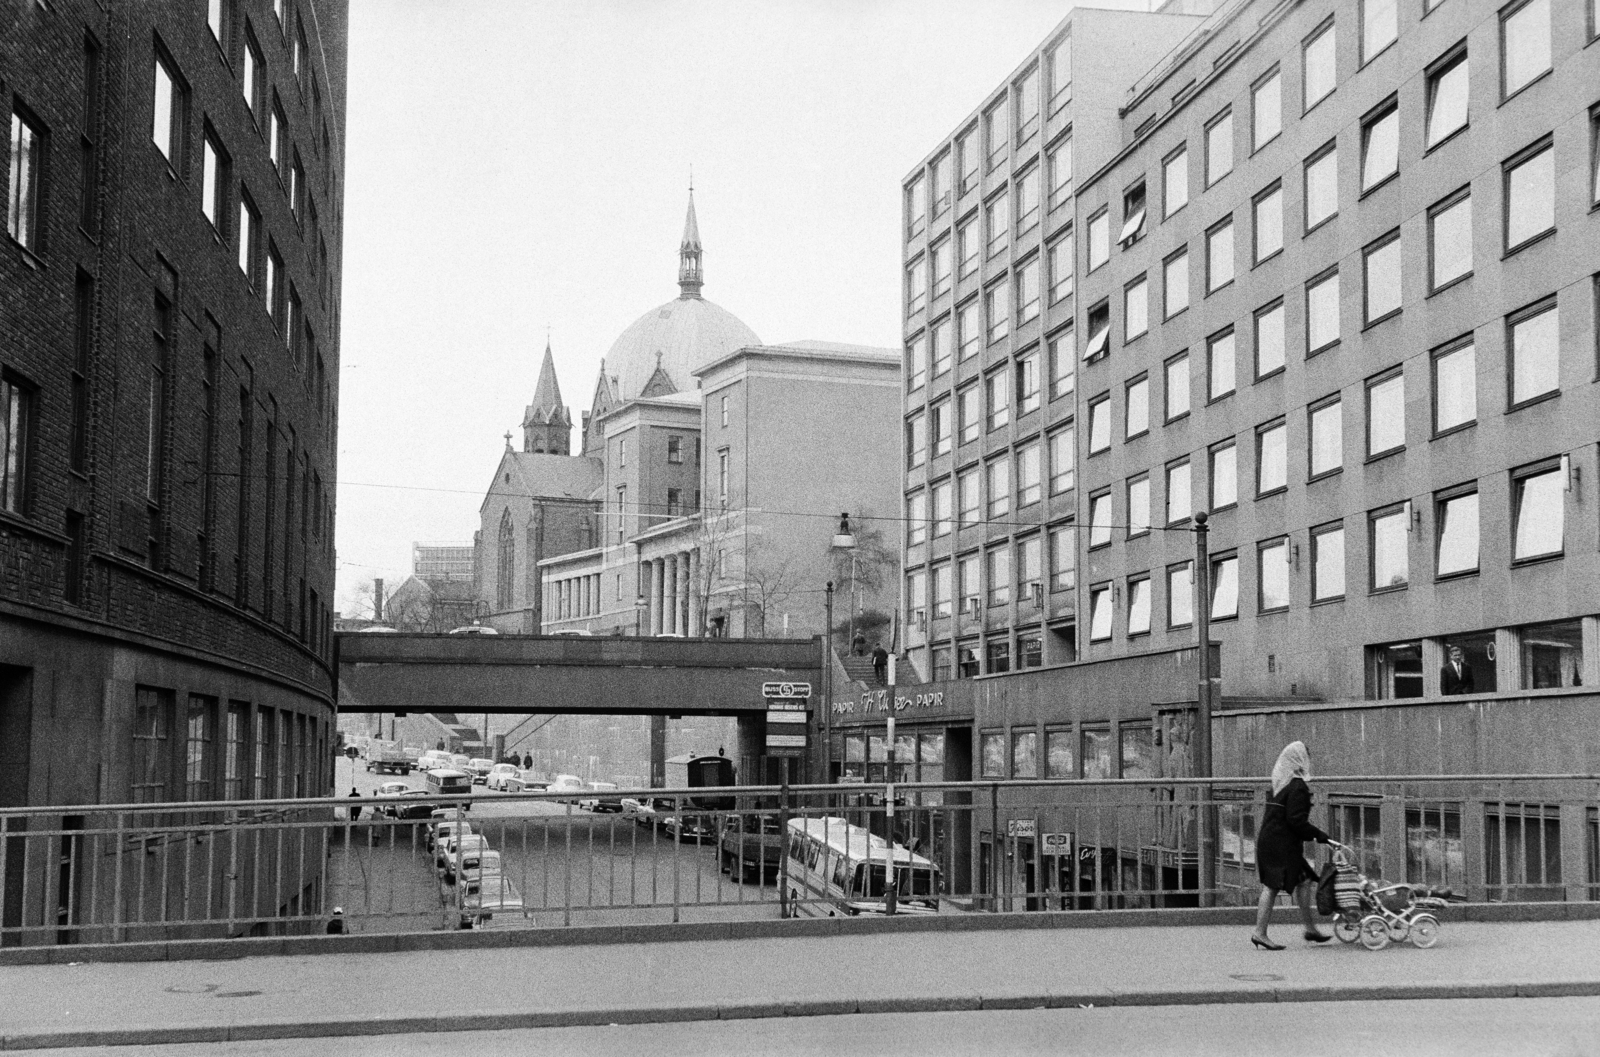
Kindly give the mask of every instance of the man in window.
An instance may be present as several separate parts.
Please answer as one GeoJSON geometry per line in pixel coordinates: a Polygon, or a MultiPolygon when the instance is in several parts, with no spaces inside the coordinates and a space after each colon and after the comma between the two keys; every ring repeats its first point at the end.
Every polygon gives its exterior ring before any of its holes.
{"type": "Polygon", "coordinates": [[[1462,649],[1456,645],[1449,645],[1448,650],[1448,660],[1441,670],[1441,694],[1446,695],[1469,694],[1475,692],[1473,670],[1466,661],[1462,649]]]}

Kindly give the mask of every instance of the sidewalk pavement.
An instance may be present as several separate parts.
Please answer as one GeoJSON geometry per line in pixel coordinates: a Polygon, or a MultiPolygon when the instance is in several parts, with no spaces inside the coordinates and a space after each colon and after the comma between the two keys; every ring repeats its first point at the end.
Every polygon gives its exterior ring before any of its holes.
{"type": "Polygon", "coordinates": [[[1248,943],[1249,926],[1050,927],[1049,915],[1027,915],[1040,925],[952,930],[824,930],[799,922],[772,922],[767,935],[733,939],[662,939],[651,942],[571,943],[358,953],[291,954],[215,960],[0,965],[0,1049],[172,1043],[863,1013],[1087,1006],[1600,995],[1600,921],[1447,922],[1432,950],[1401,944],[1376,952],[1335,942],[1313,947],[1283,918],[1272,928],[1284,952],[1259,951],[1248,943]]]}

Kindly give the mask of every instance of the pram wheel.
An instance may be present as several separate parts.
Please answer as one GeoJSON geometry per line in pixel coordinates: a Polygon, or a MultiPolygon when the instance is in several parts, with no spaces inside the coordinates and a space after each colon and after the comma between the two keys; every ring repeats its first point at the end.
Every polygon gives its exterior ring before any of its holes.
{"type": "Polygon", "coordinates": [[[1342,942],[1348,944],[1354,943],[1360,936],[1360,926],[1359,921],[1340,915],[1334,918],[1332,925],[1334,935],[1342,942]]]}
{"type": "Polygon", "coordinates": [[[1369,950],[1381,950],[1388,946],[1391,942],[1387,923],[1380,915],[1369,915],[1361,920],[1359,927],[1361,944],[1369,950]]]}
{"type": "Polygon", "coordinates": [[[1425,949],[1433,946],[1437,941],[1440,925],[1439,920],[1430,914],[1418,914],[1411,922],[1409,938],[1411,943],[1416,947],[1425,949]]]}

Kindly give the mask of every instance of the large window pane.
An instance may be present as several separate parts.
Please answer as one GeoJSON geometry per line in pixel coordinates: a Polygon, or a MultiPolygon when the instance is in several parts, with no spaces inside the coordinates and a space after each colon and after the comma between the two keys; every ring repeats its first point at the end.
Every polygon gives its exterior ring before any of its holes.
{"type": "Polygon", "coordinates": [[[1189,266],[1187,249],[1164,261],[1164,284],[1163,309],[1165,317],[1170,317],[1186,309],[1189,305],[1189,266]]]}
{"type": "Polygon", "coordinates": [[[1308,231],[1334,215],[1338,209],[1337,182],[1337,149],[1331,149],[1306,165],[1305,173],[1305,226],[1308,231]]]}
{"type": "Polygon", "coordinates": [[[1522,689],[1545,689],[1582,685],[1583,655],[1582,620],[1570,620],[1518,628],[1521,649],[1522,689]]]}
{"type": "Polygon", "coordinates": [[[1363,0],[1362,5],[1363,40],[1362,55],[1363,62],[1368,61],[1395,40],[1398,34],[1397,0],[1363,0]]]}
{"type": "Polygon", "coordinates": [[[1280,187],[1254,202],[1254,244],[1255,262],[1261,262],[1281,250],[1283,246],[1282,212],[1283,196],[1280,187]]]}
{"type": "Polygon", "coordinates": [[[1552,148],[1548,147],[1538,153],[1509,167],[1506,172],[1506,233],[1505,246],[1509,250],[1554,227],[1554,156],[1552,148]]]}
{"type": "Polygon", "coordinates": [[[1112,503],[1110,493],[1103,493],[1092,498],[1090,504],[1090,523],[1089,546],[1094,547],[1109,543],[1111,537],[1112,503]]]}
{"type": "Polygon", "coordinates": [[[1211,571],[1212,604],[1210,615],[1211,619],[1222,619],[1238,616],[1238,560],[1235,555],[1213,560],[1211,571]]]}
{"type": "Polygon", "coordinates": [[[1214,510],[1234,505],[1237,501],[1237,446],[1231,443],[1223,447],[1213,449],[1210,456],[1211,505],[1214,510]]]}
{"type": "Polygon", "coordinates": [[[1398,374],[1368,386],[1368,455],[1372,456],[1405,446],[1405,424],[1404,375],[1398,374]]]}
{"type": "Polygon", "coordinates": [[[1235,336],[1231,331],[1212,340],[1209,346],[1209,395],[1212,400],[1235,391],[1235,336]]]}
{"type": "Polygon", "coordinates": [[[1193,623],[1193,586],[1192,563],[1168,568],[1168,623],[1170,627],[1181,627],[1193,623]]]}
{"type": "Polygon", "coordinates": [[[1326,28],[1305,44],[1303,59],[1304,78],[1303,93],[1304,108],[1308,109],[1335,89],[1336,83],[1336,43],[1335,25],[1330,21],[1326,28]]]}
{"type": "Polygon", "coordinates": [[[1142,379],[1129,385],[1126,390],[1126,437],[1131,438],[1148,431],[1149,425],[1148,379],[1142,379]]]}
{"type": "Polygon", "coordinates": [[[1514,93],[1551,67],[1551,28],[1549,0],[1531,0],[1504,18],[1502,24],[1502,42],[1505,96],[1514,93]]]}
{"type": "Polygon", "coordinates": [[[1564,546],[1564,479],[1558,467],[1547,471],[1517,479],[1515,490],[1516,525],[1513,559],[1521,560],[1561,553],[1564,546]]]}
{"type": "Polygon", "coordinates": [[[1289,604],[1289,581],[1288,546],[1286,541],[1280,540],[1258,549],[1259,597],[1260,610],[1265,611],[1287,608],[1289,604]]]}
{"type": "Polygon", "coordinates": [[[1285,366],[1285,317],[1283,305],[1278,304],[1255,317],[1256,373],[1257,378],[1266,377],[1285,366]]]}
{"type": "Polygon", "coordinates": [[[1344,596],[1345,566],[1345,541],[1343,527],[1337,527],[1316,532],[1313,536],[1313,572],[1312,601],[1321,601],[1344,596]]]}
{"type": "Polygon", "coordinates": [[[1253,149],[1258,150],[1281,132],[1281,75],[1275,72],[1254,87],[1252,98],[1253,135],[1253,149]]]}
{"type": "Polygon", "coordinates": [[[1514,323],[1511,328],[1512,382],[1512,403],[1516,404],[1557,389],[1559,384],[1558,312],[1553,305],[1539,313],[1514,323]]]}
{"type": "Polygon", "coordinates": [[[1472,204],[1470,194],[1430,215],[1430,231],[1431,289],[1437,289],[1473,270],[1472,235],[1472,204]]]}
{"type": "Polygon", "coordinates": [[[1089,450],[1091,454],[1108,449],[1111,444],[1110,399],[1103,397],[1090,405],[1089,412],[1090,421],[1089,450]]]}
{"type": "Polygon", "coordinates": [[[1191,494],[1191,467],[1188,461],[1167,467],[1166,480],[1166,492],[1167,498],[1166,521],[1170,524],[1182,521],[1190,517],[1193,512],[1191,494]]]}
{"type": "Polygon", "coordinates": [[[1397,172],[1399,148],[1399,113],[1397,108],[1391,108],[1387,112],[1372,119],[1362,126],[1363,169],[1362,190],[1370,189],[1397,172]]]}
{"type": "Polygon", "coordinates": [[[1286,487],[1287,477],[1286,426],[1279,424],[1258,433],[1258,496],[1286,487]]]}
{"type": "Polygon", "coordinates": [[[1150,482],[1147,476],[1127,483],[1128,536],[1143,535],[1149,531],[1151,523],[1150,510],[1150,482]]]}
{"type": "Polygon", "coordinates": [[[1428,108],[1427,145],[1431,147],[1467,124],[1469,92],[1467,55],[1463,53],[1429,76],[1428,85],[1428,108]]]}
{"type": "Polygon", "coordinates": [[[1365,256],[1365,289],[1366,321],[1370,323],[1401,308],[1401,252],[1400,239],[1396,237],[1368,251],[1365,256]]]}
{"type": "Polygon", "coordinates": [[[1307,330],[1308,351],[1316,351],[1340,340],[1340,323],[1339,274],[1335,272],[1307,286],[1307,330]]]}
{"type": "Polygon", "coordinates": [[[1435,432],[1441,432],[1474,421],[1476,417],[1476,380],[1475,347],[1471,342],[1458,348],[1440,355],[1434,359],[1434,384],[1435,432]]]}
{"type": "Polygon", "coordinates": [[[1092,588],[1091,595],[1090,641],[1102,641],[1111,637],[1113,619],[1111,589],[1109,585],[1092,588]]]}
{"type": "Polygon", "coordinates": [[[1406,507],[1371,518],[1372,586],[1374,591],[1403,586],[1409,581],[1408,544],[1409,535],[1407,530],[1410,515],[1406,507]]]}
{"type": "Polygon", "coordinates": [[[1207,233],[1207,262],[1208,266],[1207,283],[1208,292],[1217,290],[1231,282],[1234,277],[1234,250],[1233,223],[1229,220],[1207,233]]]}
{"type": "Polygon", "coordinates": [[[1167,363],[1165,369],[1165,418],[1169,420],[1188,413],[1191,405],[1189,359],[1186,354],[1167,363]]]}
{"type": "Polygon", "coordinates": [[[1478,569],[1479,564],[1479,498],[1477,492],[1441,500],[1437,505],[1439,542],[1438,546],[1437,573],[1440,577],[1478,569]]]}
{"type": "Polygon", "coordinates": [[[1188,202],[1188,169],[1186,148],[1182,148],[1166,159],[1163,164],[1163,181],[1164,215],[1169,217],[1188,202]]]}
{"type": "Polygon", "coordinates": [[[1232,115],[1229,111],[1207,128],[1207,186],[1212,185],[1233,170],[1233,136],[1232,115]]]}
{"type": "Polygon", "coordinates": [[[1311,411],[1309,428],[1311,444],[1310,459],[1310,474],[1315,477],[1342,467],[1342,401],[1335,400],[1311,411]]]}
{"type": "Polygon", "coordinates": [[[1150,582],[1148,578],[1129,581],[1128,589],[1129,598],[1128,617],[1128,635],[1134,635],[1148,633],[1150,629],[1150,582]]]}

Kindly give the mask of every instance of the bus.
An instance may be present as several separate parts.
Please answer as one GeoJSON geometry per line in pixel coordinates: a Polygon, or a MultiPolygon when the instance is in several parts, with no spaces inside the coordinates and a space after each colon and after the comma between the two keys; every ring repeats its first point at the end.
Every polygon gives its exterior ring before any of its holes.
{"type": "Polygon", "coordinates": [[[788,893],[791,916],[824,916],[884,914],[887,871],[892,861],[897,888],[897,913],[920,915],[937,913],[941,881],[939,868],[928,859],[838,817],[790,818],[787,849],[788,893]]]}
{"type": "MultiPolygon", "coordinates": [[[[665,783],[667,788],[703,789],[732,786],[736,784],[733,762],[723,755],[702,755],[691,753],[666,759],[665,783]]],[[[684,799],[683,806],[704,811],[728,811],[735,807],[734,798],[727,796],[700,795],[684,799]]]]}
{"type": "MultiPolygon", "coordinates": [[[[473,792],[471,774],[451,768],[436,768],[426,772],[426,786],[428,793],[436,795],[469,794],[473,792]]],[[[463,809],[470,809],[470,801],[461,805],[463,809]]]]}

